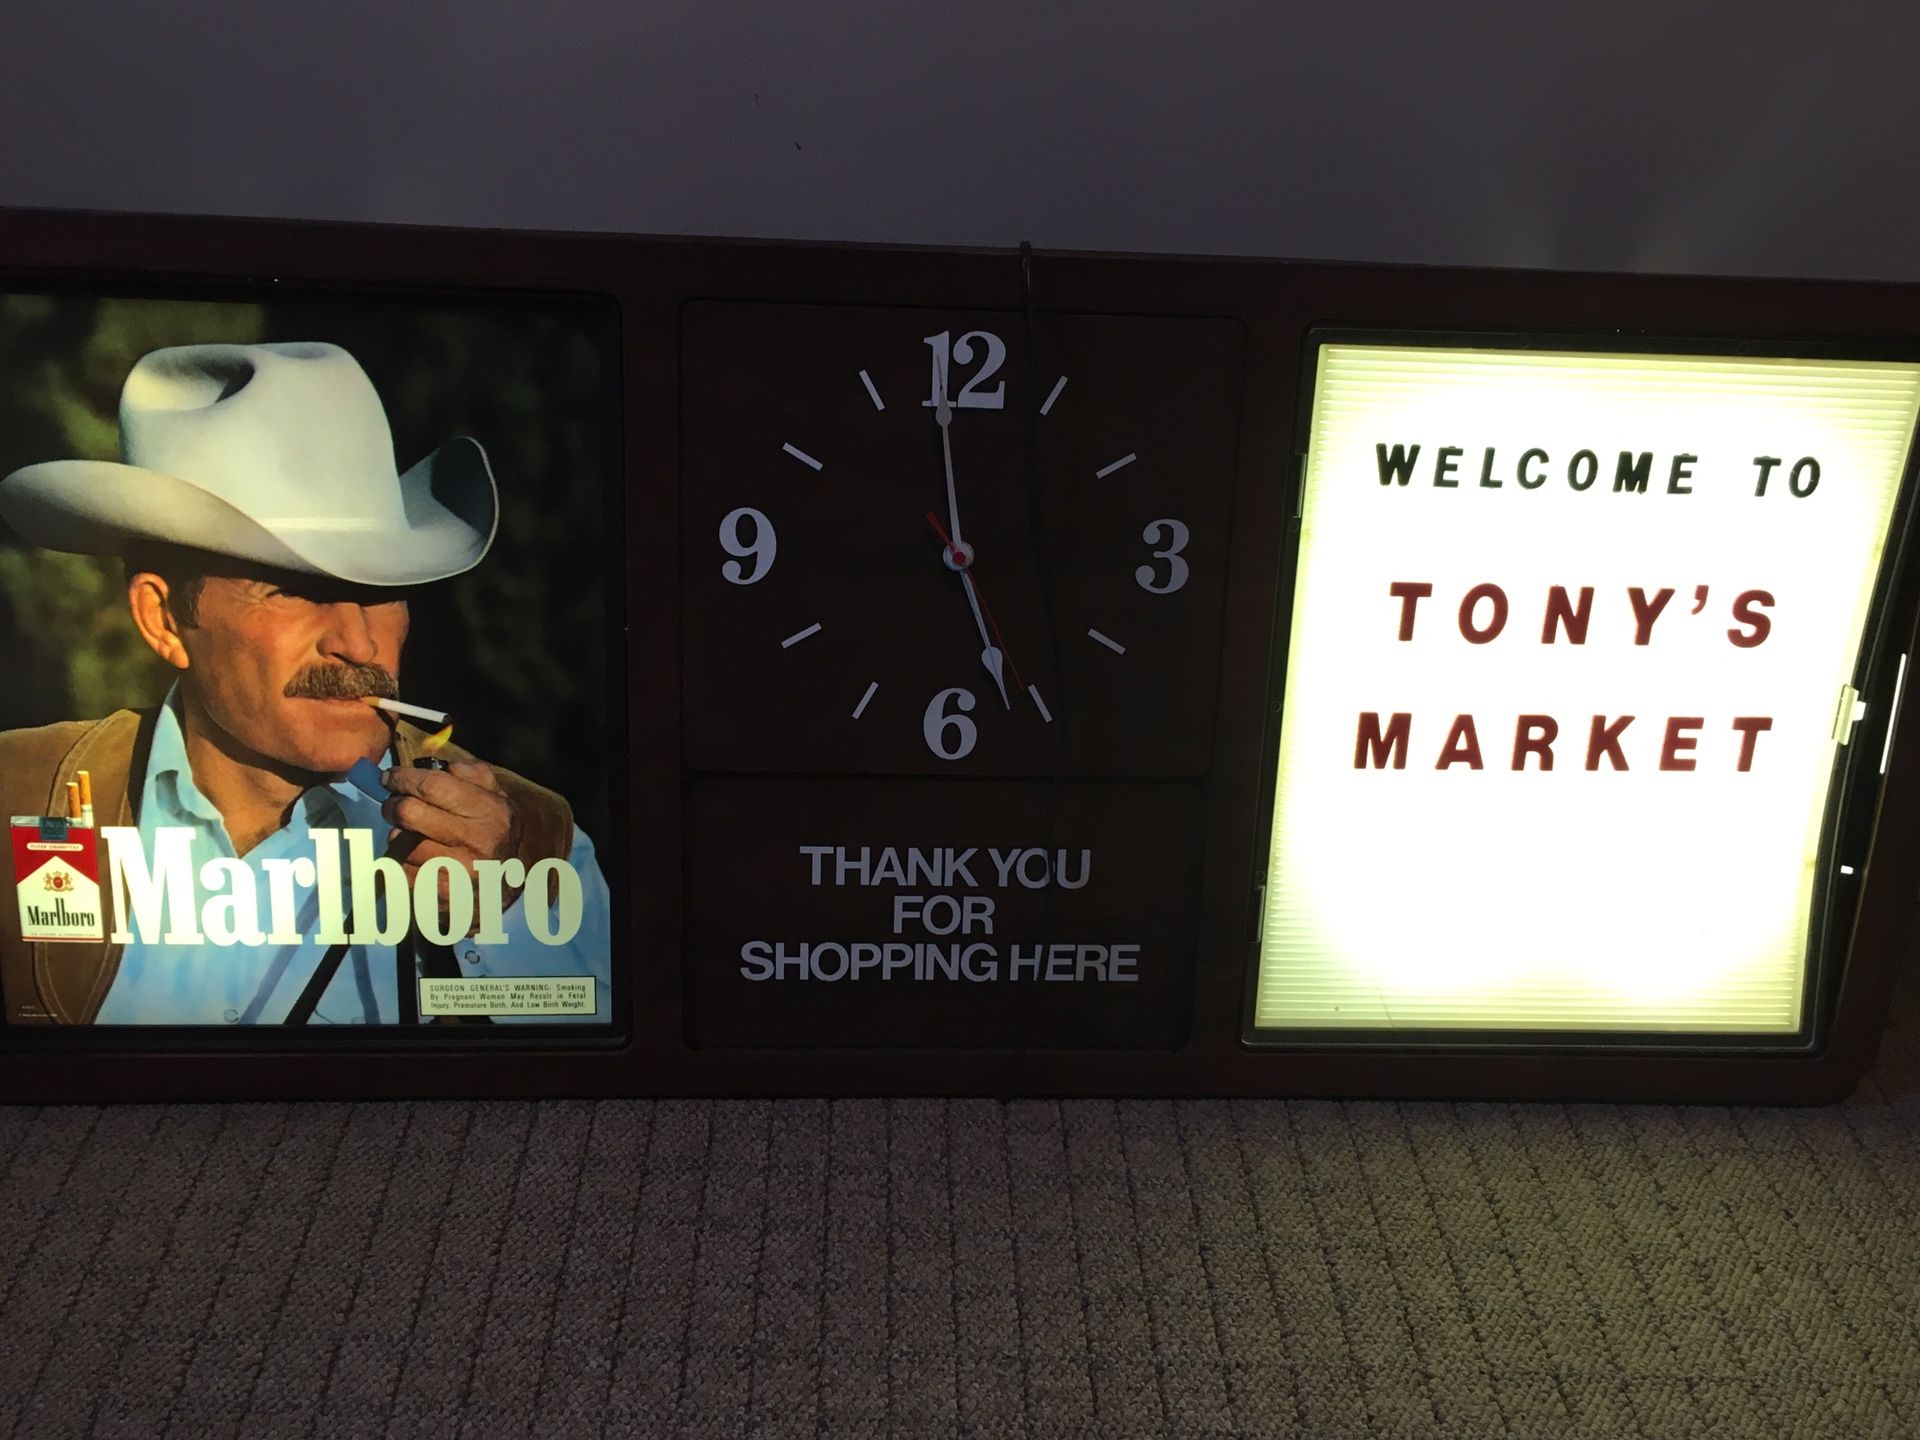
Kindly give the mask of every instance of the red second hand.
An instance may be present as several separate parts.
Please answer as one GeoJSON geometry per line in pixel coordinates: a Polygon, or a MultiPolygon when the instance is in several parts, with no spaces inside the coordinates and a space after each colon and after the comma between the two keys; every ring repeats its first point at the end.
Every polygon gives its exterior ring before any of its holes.
{"type": "Polygon", "coordinates": [[[1017,686],[1025,688],[1016,665],[1011,658],[998,625],[976,579],[971,578],[971,559],[962,555],[942,526],[936,514],[930,511],[924,516],[943,543],[951,564],[971,581],[975,598],[1017,686]]]}

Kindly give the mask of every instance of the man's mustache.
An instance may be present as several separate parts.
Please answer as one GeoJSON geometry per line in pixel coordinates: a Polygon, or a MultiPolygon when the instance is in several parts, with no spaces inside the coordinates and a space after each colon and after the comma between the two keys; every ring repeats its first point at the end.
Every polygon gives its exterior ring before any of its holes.
{"type": "Polygon", "coordinates": [[[393,674],[378,665],[336,663],[307,667],[297,672],[288,682],[282,694],[288,698],[335,699],[357,699],[368,696],[390,699],[398,699],[398,683],[393,674]]]}

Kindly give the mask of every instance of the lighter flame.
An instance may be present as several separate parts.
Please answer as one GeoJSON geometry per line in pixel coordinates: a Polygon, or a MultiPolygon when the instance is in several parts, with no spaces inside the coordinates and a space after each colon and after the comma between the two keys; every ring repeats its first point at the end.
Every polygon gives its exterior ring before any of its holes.
{"type": "Polygon", "coordinates": [[[436,754],[450,742],[453,732],[453,725],[449,723],[423,741],[421,747],[422,751],[427,754],[436,754]]]}

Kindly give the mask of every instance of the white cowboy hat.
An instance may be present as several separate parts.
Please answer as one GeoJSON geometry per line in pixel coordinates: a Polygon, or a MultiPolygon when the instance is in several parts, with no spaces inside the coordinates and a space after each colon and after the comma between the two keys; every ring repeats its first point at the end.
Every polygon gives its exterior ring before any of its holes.
{"type": "Polygon", "coordinates": [[[469,437],[453,438],[402,474],[397,472],[388,420],[371,381],[351,355],[337,345],[314,343],[180,345],[151,352],[136,362],[123,387],[119,414],[123,463],[66,459],[27,466],[0,480],[0,514],[28,541],[50,549],[97,554],[121,553],[132,540],[156,540],[369,586],[413,585],[456,575],[476,565],[489,549],[499,519],[496,488],[483,448],[469,437]]]}

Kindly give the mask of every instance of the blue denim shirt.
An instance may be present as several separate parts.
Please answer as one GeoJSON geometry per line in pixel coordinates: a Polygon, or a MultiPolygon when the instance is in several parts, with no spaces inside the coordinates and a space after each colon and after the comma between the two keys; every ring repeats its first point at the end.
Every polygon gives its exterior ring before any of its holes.
{"type": "MultiPolygon", "coordinates": [[[[296,890],[298,945],[189,945],[144,941],[137,925],[95,1023],[193,1025],[282,1022],[331,947],[311,938],[319,928],[318,892],[310,885],[296,890]]],[[[309,788],[294,802],[286,825],[237,858],[221,816],[194,783],[185,748],[176,686],[157,719],[137,809],[139,834],[150,845],[158,826],[191,828],[194,874],[211,859],[236,859],[252,871],[263,914],[269,890],[264,862],[277,858],[313,857],[313,829],[370,830],[374,853],[383,853],[390,827],[376,802],[344,781],[309,788]]],[[[589,836],[576,825],[569,859],[582,883],[583,913],[579,931],[566,944],[546,945],[531,936],[523,905],[517,897],[502,918],[506,944],[463,940],[451,946],[463,978],[593,977],[597,1009],[592,1016],[499,1016],[500,1021],[605,1023],[611,1015],[609,894],[589,836]]],[[[393,945],[351,944],[310,1019],[313,1024],[392,1024],[399,1019],[399,982],[393,945]]]]}

